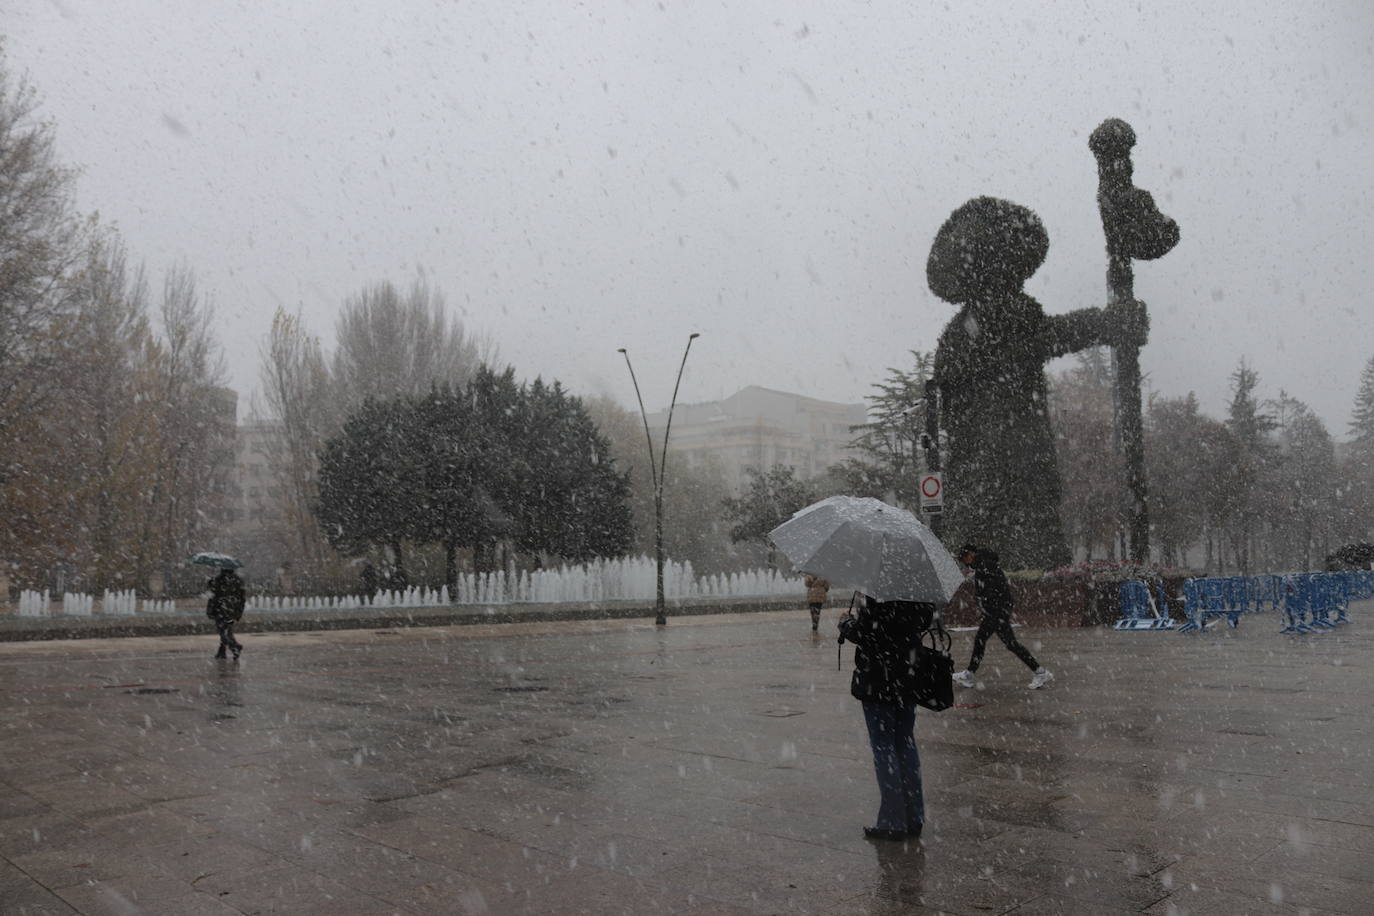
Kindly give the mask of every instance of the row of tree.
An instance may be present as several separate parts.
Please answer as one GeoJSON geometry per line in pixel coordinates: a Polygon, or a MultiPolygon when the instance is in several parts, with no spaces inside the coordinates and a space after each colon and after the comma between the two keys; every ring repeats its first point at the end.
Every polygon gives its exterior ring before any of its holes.
{"type": "Polygon", "coordinates": [[[231,467],[234,418],[232,396],[221,387],[223,370],[210,331],[212,310],[187,267],[174,268],[156,284],[143,269],[132,267],[117,234],[94,217],[78,215],[74,205],[75,172],[59,163],[52,126],[37,117],[34,89],[11,80],[0,48],[0,518],[0,555],[19,584],[45,585],[52,570],[68,570],[94,584],[123,587],[174,574],[191,545],[220,520],[231,467]]]}
{"type": "MultiPolygon", "coordinates": [[[[1161,561],[1220,572],[1318,568],[1342,544],[1371,539],[1374,526],[1374,361],[1364,367],[1354,402],[1347,443],[1338,444],[1311,407],[1283,391],[1268,399],[1259,397],[1260,375],[1242,361],[1231,375],[1231,398],[1224,419],[1204,415],[1195,396],[1149,398],[1145,415],[1145,439],[1153,542],[1161,561]]],[[[1063,516],[1076,545],[1090,556],[1122,556],[1121,469],[1113,443],[1112,374],[1104,352],[1083,353],[1076,367],[1057,376],[1051,389],[1064,491],[1063,516]]]]}
{"type": "MultiPolygon", "coordinates": [[[[11,82],[0,56],[0,513],[0,553],[19,582],[41,585],[55,567],[80,571],[87,587],[140,587],[177,574],[188,552],[208,547],[239,547],[264,562],[336,578],[348,575],[350,557],[384,554],[402,571],[412,557],[438,556],[450,580],[463,550],[489,568],[502,551],[541,560],[652,551],[654,504],[650,461],[640,418],[606,398],[581,401],[554,383],[519,383],[511,370],[495,371],[495,347],[449,318],[440,292],[422,280],[403,290],[387,282],[367,287],[341,304],[330,355],[298,315],[278,310],[261,352],[261,433],[272,485],[258,545],[226,542],[239,496],[233,489],[236,405],[212,331],[213,307],[186,266],[155,279],[132,262],[114,230],[74,209],[74,174],[56,156],[53,127],[37,118],[34,90],[11,82]]],[[[1146,415],[1154,542],[1163,560],[1225,570],[1313,566],[1341,542],[1369,538],[1374,511],[1374,366],[1362,375],[1348,442],[1338,446],[1310,408],[1286,394],[1260,400],[1258,375],[1243,363],[1232,376],[1233,398],[1223,420],[1204,416],[1193,398],[1151,398],[1146,415]]],[[[911,368],[891,370],[869,399],[871,422],[855,430],[855,455],[815,480],[799,481],[791,468],[756,469],[743,493],[731,493],[720,466],[668,461],[666,552],[710,573],[763,560],[766,532],[807,502],[832,493],[866,494],[915,505],[931,356],[914,352],[911,368]]],[[[1120,554],[1122,525],[1109,366],[1099,350],[1051,380],[1066,525],[1079,551],[1094,557],[1120,554]]]]}
{"type": "MultiPolygon", "coordinates": [[[[1144,420],[1152,541],[1159,562],[1220,572],[1320,568],[1341,545],[1374,540],[1374,357],[1364,368],[1353,406],[1348,442],[1338,446],[1319,417],[1304,403],[1282,391],[1273,399],[1259,398],[1260,375],[1242,361],[1231,376],[1232,396],[1224,419],[1203,415],[1195,396],[1149,398],[1144,420]]],[[[744,493],[723,503],[734,539],[764,543],[768,531],[812,500],[836,493],[871,496],[916,509],[915,481],[927,465],[922,433],[925,428],[925,386],[932,368],[931,355],[916,352],[911,370],[892,369],[870,397],[870,423],[855,429],[854,455],[813,481],[801,481],[785,465],[752,474],[744,493]]],[[[1082,557],[1125,560],[1127,519],[1123,468],[1116,440],[1113,372],[1106,349],[1080,353],[1075,366],[1052,377],[1049,391],[1056,438],[1056,457],[1063,484],[1061,511],[1070,545],[1082,557]]]]}

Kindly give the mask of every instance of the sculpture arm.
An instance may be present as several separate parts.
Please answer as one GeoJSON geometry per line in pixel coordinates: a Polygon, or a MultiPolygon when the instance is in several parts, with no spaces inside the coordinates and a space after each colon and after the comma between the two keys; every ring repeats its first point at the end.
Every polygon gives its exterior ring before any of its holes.
{"type": "Polygon", "coordinates": [[[1046,334],[1049,352],[1053,358],[1096,346],[1143,346],[1148,337],[1149,322],[1145,304],[1135,299],[1099,308],[1080,309],[1066,314],[1046,316],[1046,334]]]}

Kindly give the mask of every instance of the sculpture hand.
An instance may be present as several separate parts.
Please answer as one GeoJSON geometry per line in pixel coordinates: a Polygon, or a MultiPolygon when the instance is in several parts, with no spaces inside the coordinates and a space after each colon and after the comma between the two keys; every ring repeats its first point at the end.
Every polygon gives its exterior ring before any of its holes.
{"type": "Polygon", "coordinates": [[[1149,327],[1148,311],[1144,302],[1135,298],[1109,305],[1106,310],[1108,336],[1113,346],[1124,347],[1141,347],[1147,342],[1149,327]]]}

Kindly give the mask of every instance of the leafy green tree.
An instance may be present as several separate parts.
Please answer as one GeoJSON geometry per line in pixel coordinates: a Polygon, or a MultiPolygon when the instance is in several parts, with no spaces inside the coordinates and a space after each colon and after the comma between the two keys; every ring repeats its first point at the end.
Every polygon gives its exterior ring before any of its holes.
{"type": "Polygon", "coordinates": [[[870,422],[854,427],[855,437],[849,445],[861,456],[847,459],[827,471],[825,489],[838,488],[849,495],[866,496],[892,501],[913,510],[919,506],[918,479],[926,464],[922,441],[926,417],[925,386],[932,374],[934,359],[933,354],[912,351],[914,366],[910,371],[889,367],[887,378],[874,385],[876,393],[868,396],[870,422]]]}
{"type": "Polygon", "coordinates": [[[389,547],[399,567],[403,542],[439,545],[445,554],[445,576],[450,586],[456,585],[459,549],[472,549],[477,571],[492,570],[500,548],[578,561],[625,553],[630,537],[627,477],[616,469],[608,447],[578,399],[569,396],[558,383],[517,386],[512,368],[499,373],[482,366],[466,387],[435,386],[427,395],[368,402],[345,422],[342,432],[327,443],[320,460],[320,520],[334,547],[355,555],[378,545],[389,547]]]}
{"type": "Polygon", "coordinates": [[[1374,357],[1371,357],[1362,370],[1348,429],[1350,439],[1340,471],[1342,495],[1340,502],[1342,521],[1342,539],[1354,541],[1374,541],[1374,357]]]}
{"type": "Polygon", "coordinates": [[[1231,376],[1232,392],[1226,423],[1235,445],[1233,478],[1235,506],[1234,518],[1235,524],[1231,537],[1237,567],[1242,575],[1249,575],[1257,522],[1261,515],[1263,499],[1262,486],[1266,471],[1273,458],[1273,446],[1267,437],[1277,424],[1275,418],[1263,410],[1256,394],[1259,375],[1242,360],[1231,376]]]}
{"type": "Polygon", "coordinates": [[[422,475],[420,506],[412,533],[417,541],[439,545],[444,550],[446,580],[452,592],[458,581],[458,548],[470,546],[493,527],[492,518],[499,513],[487,494],[482,448],[485,443],[481,431],[476,426],[471,402],[464,391],[454,391],[449,385],[437,385],[425,396],[412,403],[412,420],[416,429],[417,451],[415,461],[422,475]]]}
{"type": "Polygon", "coordinates": [[[1337,479],[1334,442],[1324,424],[1306,404],[1282,392],[1279,398],[1268,404],[1274,418],[1277,442],[1266,488],[1269,495],[1269,535],[1266,553],[1266,569],[1311,569],[1338,545],[1332,543],[1337,479]]]}
{"type": "Polygon", "coordinates": [[[628,474],[617,471],[606,439],[602,437],[579,399],[568,395],[557,381],[548,386],[538,379],[522,390],[522,428],[525,433],[522,467],[526,468],[514,510],[519,521],[518,547],[525,552],[551,554],[580,562],[597,557],[623,555],[631,542],[628,474]]]}
{"type": "Polygon", "coordinates": [[[522,394],[512,366],[498,372],[481,365],[462,392],[468,404],[469,425],[463,436],[473,448],[471,484],[474,500],[481,511],[474,515],[468,545],[473,548],[475,569],[483,572],[496,570],[499,546],[519,533],[519,519],[515,511],[524,483],[532,472],[525,449],[527,431],[523,423],[522,394]]]}
{"type": "Polygon", "coordinates": [[[416,424],[417,414],[414,402],[407,398],[395,398],[384,401],[368,400],[345,421],[340,432],[326,442],[320,455],[318,516],[322,530],[332,546],[346,554],[362,554],[375,547],[388,548],[399,579],[406,577],[402,543],[421,531],[420,524],[428,505],[423,460],[417,449],[423,434],[416,424]]]}
{"type": "MultiPolygon", "coordinates": [[[[732,525],[729,533],[734,542],[751,542],[767,544],[769,532],[788,519],[797,511],[815,501],[814,492],[808,484],[797,480],[794,467],[777,464],[765,473],[753,468],[745,470],[749,479],[741,496],[727,498],[723,504],[726,516],[732,525]]],[[[769,565],[774,563],[773,550],[769,547],[769,565]]]]}
{"type": "Polygon", "coordinates": [[[1187,565],[1189,546],[1201,542],[1207,527],[1209,493],[1221,470],[1218,466],[1218,445],[1227,434],[1220,423],[1201,414],[1196,396],[1191,392],[1182,398],[1151,397],[1146,411],[1144,432],[1147,473],[1149,477],[1149,511],[1155,544],[1165,565],[1187,565]]]}

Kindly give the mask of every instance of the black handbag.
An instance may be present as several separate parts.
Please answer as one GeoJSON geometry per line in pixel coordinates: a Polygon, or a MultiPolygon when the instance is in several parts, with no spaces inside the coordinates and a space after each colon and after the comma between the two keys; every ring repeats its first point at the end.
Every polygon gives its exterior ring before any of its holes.
{"type": "MultiPolygon", "coordinates": [[[[930,621],[930,626],[922,630],[909,665],[904,665],[906,671],[900,671],[896,679],[901,696],[907,701],[936,712],[946,710],[954,705],[953,662],[950,652],[952,641],[950,634],[943,628],[940,616],[937,612],[930,621]],[[927,634],[931,637],[931,646],[925,645],[924,638],[927,634]]],[[[837,671],[841,664],[839,650],[847,639],[843,623],[837,649],[837,671]]],[[[851,619],[860,597],[857,591],[851,601],[849,613],[842,620],[851,619]]]]}
{"type": "Polygon", "coordinates": [[[923,631],[922,637],[930,633],[932,645],[928,647],[923,642],[917,646],[914,664],[907,674],[909,679],[908,694],[918,706],[937,712],[954,706],[953,669],[953,659],[949,653],[951,639],[949,635],[937,621],[935,628],[923,631]]]}

